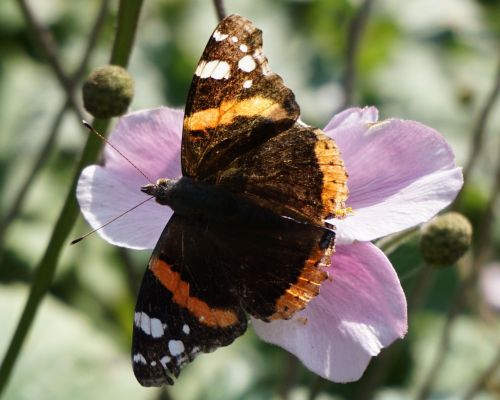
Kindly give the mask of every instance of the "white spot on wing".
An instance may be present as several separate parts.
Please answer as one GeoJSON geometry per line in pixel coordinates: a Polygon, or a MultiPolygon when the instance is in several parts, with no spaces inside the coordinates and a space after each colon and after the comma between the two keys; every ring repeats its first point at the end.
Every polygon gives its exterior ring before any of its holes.
{"type": "Polygon", "coordinates": [[[190,327],[186,324],[184,324],[182,328],[183,331],[187,336],[190,332],[190,327]]]}
{"type": "Polygon", "coordinates": [[[140,353],[136,353],[133,357],[133,362],[138,363],[147,364],[145,357],[140,353]]]}
{"type": "Polygon", "coordinates": [[[172,356],[176,356],[181,354],[184,352],[185,348],[183,342],[179,340],[170,340],[168,343],[168,347],[170,352],[172,356]]]}
{"type": "Polygon", "coordinates": [[[256,64],[254,60],[251,55],[247,55],[245,56],[239,60],[238,65],[239,69],[240,69],[245,72],[250,72],[254,70],[256,66],[256,64]]]}
{"type": "Polygon", "coordinates": [[[149,364],[154,367],[155,365],[156,367],[156,361],[153,361],[149,364]]]}
{"type": "Polygon", "coordinates": [[[243,88],[247,89],[251,87],[252,86],[252,82],[254,81],[251,80],[245,80],[243,84],[243,88]]]}
{"type": "Polygon", "coordinates": [[[213,38],[217,41],[221,41],[227,38],[228,36],[228,34],[224,34],[216,30],[215,30],[213,34],[213,38]]]}
{"type": "Polygon", "coordinates": [[[146,313],[142,312],[141,313],[140,322],[140,326],[144,333],[145,333],[148,335],[152,334],[151,333],[151,328],[150,319],[148,315],[146,313]]]}
{"type": "Polygon", "coordinates": [[[134,323],[136,327],[140,327],[141,321],[141,313],[139,312],[135,312],[134,315],[134,323]]]}
{"type": "Polygon", "coordinates": [[[203,60],[201,60],[198,65],[195,71],[195,75],[200,76],[207,63],[203,60]]]}
{"type": "Polygon", "coordinates": [[[156,318],[152,318],[150,321],[151,331],[151,336],[154,338],[158,338],[163,336],[164,334],[164,329],[161,320],[160,320],[156,318]]]}
{"type": "Polygon", "coordinates": [[[238,43],[238,38],[236,36],[232,36],[231,38],[232,42],[236,43],[237,41],[238,43]]]}
{"type": "Polygon", "coordinates": [[[165,356],[160,359],[160,362],[164,369],[167,369],[167,363],[170,362],[171,358],[169,356],[165,356]]]}
{"type": "Polygon", "coordinates": [[[219,61],[218,63],[212,72],[210,76],[214,79],[223,79],[221,78],[228,79],[230,76],[230,66],[227,62],[223,61],[219,61]]]}
{"type": "Polygon", "coordinates": [[[200,75],[199,75],[202,79],[210,77],[212,73],[217,66],[219,62],[219,60],[214,60],[206,63],[206,64],[201,71],[200,75]]]}
{"type": "Polygon", "coordinates": [[[239,47],[240,51],[245,52],[245,54],[248,50],[248,46],[244,44],[241,44],[239,47]]]}
{"type": "Polygon", "coordinates": [[[210,77],[214,79],[223,79],[221,78],[228,79],[230,76],[230,66],[227,62],[218,60],[213,60],[208,62],[203,60],[198,64],[195,74],[202,79],[208,78],[210,77]]]}

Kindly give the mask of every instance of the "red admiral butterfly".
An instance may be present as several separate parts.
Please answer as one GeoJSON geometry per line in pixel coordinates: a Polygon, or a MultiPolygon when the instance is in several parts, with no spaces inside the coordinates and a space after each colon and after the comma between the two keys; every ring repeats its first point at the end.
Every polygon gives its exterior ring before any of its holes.
{"type": "Polygon", "coordinates": [[[324,222],[326,218],[343,213],[347,192],[347,175],[335,143],[320,130],[306,125],[299,120],[299,107],[291,90],[286,87],[279,76],[271,72],[262,50],[261,31],[245,18],[233,15],[221,21],[209,40],[194,75],[185,110],[181,155],[183,176],[179,180],[160,179],[156,184],[143,186],[141,190],[174,210],[155,248],[144,276],[135,311],[132,355],[134,374],[143,386],[171,385],[183,366],[202,352],[208,352],[229,344],[246,331],[248,314],[263,321],[290,318],[320,292],[320,286],[327,276],[323,268],[329,265],[335,237],[334,230],[324,222]]]}

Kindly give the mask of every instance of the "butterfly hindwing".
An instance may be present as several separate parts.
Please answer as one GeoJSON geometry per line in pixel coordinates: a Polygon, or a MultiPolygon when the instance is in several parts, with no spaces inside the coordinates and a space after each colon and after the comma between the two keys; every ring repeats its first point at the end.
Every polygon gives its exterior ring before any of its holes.
{"type": "MultiPolygon", "coordinates": [[[[166,227],[150,260],[139,294],[135,313],[132,357],[136,378],[144,385],[172,384],[182,367],[201,352],[210,352],[221,346],[228,345],[246,330],[246,313],[263,320],[286,319],[305,307],[309,301],[319,293],[319,287],[327,275],[323,268],[329,265],[330,254],[333,249],[334,232],[328,229],[282,217],[266,209],[228,193],[221,202],[226,210],[224,218],[173,215],[166,227]]],[[[213,195],[207,187],[206,197],[213,195]]]]}
{"type": "Polygon", "coordinates": [[[204,242],[218,253],[218,266],[230,276],[230,291],[237,294],[242,308],[253,317],[266,321],[291,318],[293,314],[302,309],[319,293],[320,285],[328,277],[325,268],[329,266],[335,234],[331,229],[297,221],[291,218],[282,217],[272,211],[237,197],[234,204],[228,204],[225,218],[217,223],[209,223],[206,228],[204,242]]]}
{"type": "Polygon", "coordinates": [[[187,272],[188,264],[193,262],[192,258],[184,258],[184,251],[199,254],[192,246],[198,239],[196,231],[187,226],[184,219],[174,214],[167,225],[155,249],[143,278],[135,309],[132,350],[132,360],[134,372],[139,382],[144,386],[159,386],[163,384],[172,384],[183,366],[193,360],[198,354],[210,352],[221,346],[225,346],[231,343],[246,330],[247,320],[235,297],[226,291],[226,287],[217,288],[217,282],[207,282],[203,270],[205,263],[190,266],[194,271],[187,272]],[[201,288],[214,290],[215,295],[204,296],[193,287],[201,288]],[[182,242],[184,237],[188,238],[184,248],[182,242]]]}
{"type": "Polygon", "coordinates": [[[325,219],[343,212],[348,193],[346,172],[336,144],[319,129],[297,123],[292,127],[235,159],[222,171],[217,174],[216,181],[218,185],[243,196],[264,207],[272,210],[278,214],[321,225],[325,219]]]}
{"type": "Polygon", "coordinates": [[[292,91],[285,86],[281,78],[270,71],[267,60],[262,51],[262,33],[248,20],[235,14],[221,21],[208,42],[193,78],[186,106],[183,128],[182,153],[182,165],[183,175],[198,179],[206,179],[237,156],[293,125],[299,115],[300,111],[292,91]]]}

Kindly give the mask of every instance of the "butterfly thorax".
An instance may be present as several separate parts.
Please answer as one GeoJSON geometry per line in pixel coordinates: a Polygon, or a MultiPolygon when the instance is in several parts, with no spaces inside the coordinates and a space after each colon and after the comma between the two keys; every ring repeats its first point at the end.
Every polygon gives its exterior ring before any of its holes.
{"type": "Polygon", "coordinates": [[[154,184],[149,184],[141,187],[141,191],[149,195],[154,196],[156,201],[160,204],[169,206],[175,213],[190,218],[201,218],[205,220],[217,223],[227,222],[243,211],[244,214],[253,213],[266,214],[271,211],[264,210],[241,197],[231,193],[220,187],[203,182],[196,181],[188,177],[182,177],[177,180],[169,179],[160,179],[154,184]]]}

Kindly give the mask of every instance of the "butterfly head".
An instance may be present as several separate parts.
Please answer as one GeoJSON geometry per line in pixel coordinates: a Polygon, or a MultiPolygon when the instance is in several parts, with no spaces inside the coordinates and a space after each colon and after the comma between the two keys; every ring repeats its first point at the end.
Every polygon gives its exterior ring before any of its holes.
{"type": "Polygon", "coordinates": [[[155,184],[148,184],[141,187],[142,192],[151,196],[155,197],[156,201],[162,204],[168,204],[168,199],[172,188],[176,184],[177,180],[164,178],[159,178],[155,184]]]}

